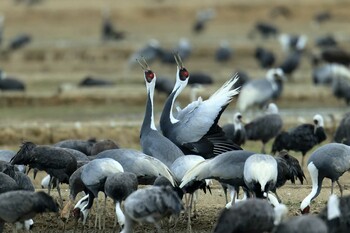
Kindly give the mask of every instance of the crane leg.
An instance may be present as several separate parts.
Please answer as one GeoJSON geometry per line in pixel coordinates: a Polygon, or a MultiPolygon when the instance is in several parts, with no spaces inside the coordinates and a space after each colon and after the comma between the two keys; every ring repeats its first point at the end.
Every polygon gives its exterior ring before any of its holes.
{"type": "Polygon", "coordinates": [[[48,186],[48,195],[50,195],[51,187],[53,181],[53,177],[51,175],[50,178],[48,186]]]}
{"type": "Polygon", "coordinates": [[[192,232],[191,225],[191,212],[193,201],[193,195],[194,197],[193,193],[191,194],[190,195],[190,201],[189,206],[187,211],[188,213],[188,221],[187,232],[191,233],[192,232]]]}
{"type": "Polygon", "coordinates": [[[106,207],[107,197],[105,194],[104,204],[102,217],[103,219],[103,229],[105,229],[105,224],[106,220],[105,222],[106,218],[106,207]]]}
{"type": "Polygon", "coordinates": [[[59,180],[57,178],[56,181],[56,187],[59,197],[60,201],[60,205],[62,209],[63,203],[63,201],[61,193],[59,184],[59,180]]]}
{"type": "Polygon", "coordinates": [[[332,181],[331,184],[331,194],[333,194],[334,185],[334,181],[332,181]]]}
{"type": "Polygon", "coordinates": [[[339,181],[340,180],[336,180],[337,183],[339,187],[340,191],[341,197],[343,196],[343,190],[342,186],[339,181]]]}

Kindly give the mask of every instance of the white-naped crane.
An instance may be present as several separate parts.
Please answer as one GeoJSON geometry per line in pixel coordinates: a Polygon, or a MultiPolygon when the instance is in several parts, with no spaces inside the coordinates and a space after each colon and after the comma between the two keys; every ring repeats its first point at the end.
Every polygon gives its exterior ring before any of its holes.
{"type": "Polygon", "coordinates": [[[174,144],[171,140],[161,134],[157,129],[155,125],[154,116],[154,106],[153,99],[156,81],[156,75],[149,67],[145,59],[138,60],[144,72],[144,79],[146,84],[147,94],[146,108],[143,123],[141,128],[140,137],[140,141],[143,153],[149,155],[158,159],[166,165],[170,167],[173,162],[178,158],[185,155],[180,149],[180,148],[174,144]]]}
{"type": "Polygon", "coordinates": [[[173,175],[169,168],[163,163],[159,160],[151,156],[145,154],[140,151],[132,149],[112,149],[114,150],[109,150],[99,153],[96,157],[97,159],[102,158],[111,158],[119,162],[123,167],[125,172],[131,172],[137,175],[139,185],[149,185],[153,184],[156,178],[160,176],[163,176],[167,178],[174,187],[176,183],[176,180],[173,175]]]}
{"type": "Polygon", "coordinates": [[[312,185],[312,189],[310,193],[305,197],[301,203],[300,207],[301,213],[309,213],[311,201],[315,199],[319,195],[322,188],[322,184],[325,177],[331,180],[331,193],[332,195],[335,181],[339,187],[341,196],[343,193],[343,189],[339,181],[339,179],[344,173],[350,169],[350,146],[342,144],[336,143],[330,143],[324,145],[320,147],[311,154],[308,160],[307,164],[307,168],[311,177],[312,185]]]}
{"type": "Polygon", "coordinates": [[[283,72],[280,68],[272,68],[267,71],[265,78],[261,79],[252,80],[246,83],[242,88],[239,95],[237,102],[237,107],[240,112],[244,114],[248,109],[255,107],[263,108],[265,106],[271,101],[279,98],[282,94],[283,90],[283,86],[284,80],[286,80],[285,76],[283,72]]]}
{"type": "Polygon", "coordinates": [[[240,112],[236,112],[233,116],[233,123],[229,123],[222,126],[223,131],[224,131],[226,136],[230,139],[236,144],[240,146],[244,144],[246,140],[246,133],[242,120],[242,115],[240,112]]]}
{"type": "Polygon", "coordinates": [[[111,175],[107,177],[105,184],[104,191],[107,196],[113,199],[115,205],[115,213],[116,211],[114,226],[113,228],[115,229],[117,220],[121,230],[124,226],[125,222],[125,216],[121,208],[122,201],[123,201],[133,192],[137,190],[138,186],[137,176],[133,173],[127,172],[123,172],[121,173],[116,173],[111,175]]]}
{"type": "Polygon", "coordinates": [[[73,155],[69,152],[61,148],[51,146],[41,145],[37,145],[32,142],[24,142],[15,156],[11,160],[11,164],[22,164],[27,165],[31,168],[46,171],[51,177],[48,194],[50,191],[50,187],[52,183],[52,179],[56,178],[56,186],[60,200],[62,206],[63,202],[60,190],[59,183],[68,183],[70,175],[77,169],[77,161],[73,155]]]}
{"type": "MultiPolygon", "coordinates": [[[[51,196],[43,192],[36,192],[21,190],[14,191],[10,191],[5,193],[0,194],[0,232],[2,232],[4,227],[5,222],[13,224],[17,222],[24,224],[25,221],[30,219],[34,217],[37,213],[52,212],[58,212],[58,206],[51,196]]],[[[13,232],[16,232],[15,227],[13,232]]]]}
{"type": "MultiPolygon", "coordinates": [[[[100,191],[104,192],[104,187],[107,177],[115,173],[125,172],[122,166],[119,162],[109,158],[104,158],[102,159],[95,159],[83,166],[81,174],[81,179],[86,188],[88,194],[87,201],[85,196],[80,200],[85,200],[77,203],[73,210],[74,216],[77,218],[82,218],[83,226],[84,228],[88,215],[89,211],[93,204],[95,198],[98,198],[98,194],[100,191]]],[[[99,229],[101,229],[101,209],[98,204],[98,200],[97,199],[98,210],[95,218],[99,218],[99,229]]],[[[106,197],[105,195],[104,208],[106,208],[106,197]]],[[[95,225],[97,222],[95,220],[95,225]]]]}
{"type": "Polygon", "coordinates": [[[218,124],[221,115],[231,101],[238,93],[238,89],[232,89],[232,87],[238,79],[238,76],[234,76],[228,81],[208,99],[204,101],[200,98],[198,100],[191,103],[177,113],[176,117],[174,116],[173,111],[174,103],[177,97],[187,84],[190,75],[186,68],[184,67],[180,57],[175,53],[175,58],[177,62],[176,82],[172,93],[168,96],[161,115],[160,122],[160,127],[164,136],[168,138],[173,142],[186,154],[197,154],[202,156],[205,158],[210,158],[227,151],[242,149],[226,137],[220,126],[218,124]]]}
{"type": "Polygon", "coordinates": [[[149,223],[154,224],[160,233],[160,225],[158,224],[160,220],[166,217],[174,216],[178,216],[183,208],[181,201],[176,193],[169,186],[165,187],[152,186],[143,189],[139,189],[131,194],[127,197],[124,203],[125,219],[125,226],[121,233],[129,233],[133,232],[134,224],[135,222],[144,223],[149,223]]]}
{"type": "Polygon", "coordinates": [[[278,134],[275,139],[272,146],[272,155],[279,151],[285,150],[289,151],[290,150],[303,153],[302,154],[301,166],[304,167],[304,160],[306,153],[312,149],[315,146],[321,143],[327,139],[327,136],[325,132],[324,126],[324,122],[323,118],[320,114],[316,114],[313,118],[313,124],[305,123],[290,129],[287,131],[283,131],[278,134]]]}
{"type": "Polygon", "coordinates": [[[247,140],[254,140],[254,141],[258,140],[262,142],[262,147],[261,152],[266,153],[265,146],[270,140],[278,135],[282,129],[283,125],[283,121],[278,111],[277,105],[273,103],[270,103],[267,108],[265,114],[254,119],[249,123],[246,124],[245,127],[247,138],[247,140]]]}
{"type": "Polygon", "coordinates": [[[251,198],[244,201],[240,202],[228,209],[224,208],[220,214],[213,230],[213,233],[226,233],[228,232],[232,233],[253,232],[271,232],[275,226],[279,224],[283,218],[287,215],[288,211],[287,207],[285,205],[281,204],[276,207],[272,207],[270,203],[266,200],[255,198],[251,198]]]}
{"type": "MultiPolygon", "coordinates": [[[[186,185],[191,182],[196,181],[201,181],[205,179],[213,179],[217,180],[221,183],[228,185],[230,191],[231,197],[231,202],[227,204],[229,205],[233,204],[235,201],[239,191],[239,187],[246,189],[246,186],[243,177],[243,172],[244,164],[248,157],[256,153],[252,152],[243,150],[233,151],[223,153],[211,159],[208,159],[204,161],[199,163],[191,169],[187,171],[181,181],[180,188],[184,187],[186,185]]],[[[226,191],[225,192],[225,196],[227,196],[226,191]]],[[[227,197],[226,198],[226,202],[228,202],[227,197]]]]}
{"type": "Polygon", "coordinates": [[[349,112],[345,114],[341,120],[335,132],[333,139],[334,142],[341,143],[348,145],[350,145],[350,112],[349,112]]]}
{"type": "Polygon", "coordinates": [[[350,212],[350,196],[339,197],[334,194],[330,195],[328,200],[327,205],[318,215],[327,225],[328,229],[328,233],[345,233],[350,231],[350,220],[349,216],[350,212]]]}
{"type": "MultiPolygon", "coordinates": [[[[207,188],[211,194],[211,190],[209,184],[211,180],[205,180],[197,181],[193,180],[181,188],[184,194],[189,194],[189,201],[185,195],[186,204],[185,208],[186,208],[188,216],[188,231],[192,232],[191,231],[191,220],[192,204],[193,206],[193,211],[195,216],[197,215],[196,204],[198,200],[198,192],[200,188],[206,193],[207,188]]],[[[174,175],[177,181],[180,182],[183,178],[187,171],[191,169],[201,162],[205,160],[202,156],[194,155],[185,155],[187,156],[182,156],[176,159],[170,168],[174,175]]]]}
{"type": "Polygon", "coordinates": [[[277,181],[278,171],[278,166],[277,162],[274,157],[270,155],[262,154],[254,154],[249,157],[245,162],[243,171],[245,183],[251,193],[253,193],[253,196],[259,198],[268,198],[268,193],[274,189],[276,185],[277,181]]]}

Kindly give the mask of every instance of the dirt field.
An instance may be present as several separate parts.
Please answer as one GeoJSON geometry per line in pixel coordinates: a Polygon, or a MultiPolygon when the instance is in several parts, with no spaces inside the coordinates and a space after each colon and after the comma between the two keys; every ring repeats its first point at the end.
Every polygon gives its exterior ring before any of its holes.
{"type": "MultiPolygon", "coordinates": [[[[193,46],[193,55],[184,63],[190,71],[203,71],[212,75],[215,81],[213,85],[204,89],[200,94],[205,97],[212,93],[237,70],[244,70],[253,78],[262,77],[266,71],[261,69],[253,57],[256,46],[261,45],[274,51],[277,56],[277,65],[286,57],[276,39],[264,40],[258,37],[250,40],[247,35],[257,20],[271,22],[280,28],[282,32],[307,34],[309,41],[306,54],[303,58],[300,68],[293,75],[293,80],[287,82],[282,96],[277,102],[287,128],[302,121],[310,121],[313,115],[320,112],[324,115],[329,142],[343,113],[349,110],[343,101],[333,97],[329,88],[313,86],[311,80],[311,68],[308,55],[315,51],[314,40],[318,36],[333,33],[342,47],[349,49],[350,45],[348,21],[350,21],[350,2],[344,0],[334,1],[261,1],[225,0],[221,1],[197,0],[190,1],[150,0],[145,1],[97,0],[45,0],[30,6],[10,0],[0,2],[0,14],[6,15],[3,42],[0,46],[0,67],[11,76],[15,76],[27,84],[26,93],[0,93],[0,147],[18,150],[21,140],[30,140],[38,144],[51,144],[67,138],[79,138],[86,139],[90,137],[114,139],[123,147],[140,149],[139,142],[139,130],[143,117],[146,91],[140,67],[128,67],[128,59],[130,54],[140,48],[152,38],[158,39],[163,47],[171,49],[182,36],[188,38],[193,46]],[[100,38],[101,12],[109,7],[114,24],[126,33],[126,39],[115,42],[102,42],[100,38]],[[206,30],[199,34],[193,33],[191,29],[198,9],[214,8],[217,16],[208,23],[206,30]],[[77,88],[77,84],[85,75],[95,75],[117,83],[114,87],[102,89],[96,88],[87,89],[77,88]],[[219,64],[214,61],[215,50],[222,39],[227,39],[234,50],[234,57],[227,64],[219,64]],[[13,52],[5,51],[10,39],[23,32],[32,34],[32,42],[24,48],[13,52]],[[313,14],[330,9],[333,19],[317,27],[312,24],[313,14]],[[282,5],[288,7],[291,13],[290,18],[271,18],[270,13],[273,8],[282,5]],[[60,92],[57,90],[63,85],[71,87],[60,92]],[[335,116],[333,121],[329,114],[335,116]]],[[[223,192],[216,183],[212,194],[200,195],[198,206],[199,217],[193,219],[192,232],[211,232],[220,211],[225,204],[223,192]]],[[[301,201],[311,190],[311,181],[307,173],[308,183],[303,185],[289,183],[278,191],[284,203],[289,207],[289,215],[296,215],[301,201]]],[[[55,214],[45,214],[36,217],[33,232],[63,232],[63,223],[55,214]]],[[[312,205],[312,211],[316,213],[323,207],[330,192],[330,183],[327,179],[321,194],[312,205]]],[[[157,74],[173,77],[176,69],[174,65],[166,65],[156,62],[150,65],[157,74]]],[[[111,232],[114,219],[114,207],[109,199],[105,232],[111,232]]],[[[235,104],[235,99],[221,118],[221,124],[231,121],[235,104]]],[[[155,95],[155,106],[157,120],[165,99],[165,95],[155,95]]],[[[169,232],[184,232],[186,228],[186,221],[182,216],[176,226],[169,232]]],[[[345,194],[349,194],[349,175],[345,174],[340,181],[345,187],[345,194]]],[[[94,212],[93,210],[85,232],[98,232],[93,228],[94,212]]],[[[243,148],[251,150],[260,150],[260,143],[249,142],[243,148]]],[[[189,90],[185,90],[179,100],[184,106],[189,100],[189,90]]],[[[138,226],[134,232],[154,232],[154,227],[138,226]]],[[[73,232],[74,223],[71,219],[66,226],[66,232],[73,232]]],[[[64,186],[64,198],[68,197],[68,186],[64,186]]],[[[40,179],[35,180],[36,187],[40,190],[40,179]]],[[[11,232],[8,226],[5,232],[11,232]]],[[[163,224],[164,230],[168,224],[163,224]]]]}

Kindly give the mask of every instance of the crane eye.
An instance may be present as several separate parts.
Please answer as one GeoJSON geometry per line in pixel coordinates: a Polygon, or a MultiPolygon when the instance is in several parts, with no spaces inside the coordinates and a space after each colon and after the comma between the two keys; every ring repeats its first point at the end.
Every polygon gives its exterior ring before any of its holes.
{"type": "Polygon", "coordinates": [[[145,76],[148,83],[149,81],[149,83],[154,79],[155,75],[151,70],[147,70],[146,72],[145,70],[145,76]]]}
{"type": "Polygon", "coordinates": [[[181,80],[181,81],[185,81],[189,76],[189,72],[184,68],[181,68],[179,71],[179,76],[181,80]]]}

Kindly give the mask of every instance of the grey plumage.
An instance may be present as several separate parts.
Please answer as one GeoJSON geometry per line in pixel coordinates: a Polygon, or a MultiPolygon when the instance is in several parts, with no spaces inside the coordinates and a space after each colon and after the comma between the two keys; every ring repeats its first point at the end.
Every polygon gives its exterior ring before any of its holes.
{"type": "Polygon", "coordinates": [[[35,192],[35,188],[30,178],[25,174],[21,172],[17,171],[16,170],[14,165],[8,164],[2,172],[8,175],[15,180],[18,186],[18,189],[31,191],[35,192]]]}
{"type": "Polygon", "coordinates": [[[244,126],[242,122],[242,117],[241,113],[237,112],[236,114],[235,112],[233,119],[233,123],[230,123],[223,125],[222,129],[225,133],[226,136],[230,139],[236,144],[240,146],[244,144],[246,140],[246,132],[244,126]]]}
{"type": "Polygon", "coordinates": [[[133,173],[128,172],[124,172],[122,173],[118,173],[108,176],[106,180],[104,190],[105,188],[105,193],[108,197],[112,198],[116,206],[116,218],[118,222],[121,229],[124,225],[125,221],[125,217],[121,209],[121,203],[132,193],[137,190],[138,184],[137,178],[135,174],[133,173]]]}
{"type": "Polygon", "coordinates": [[[159,160],[153,157],[147,155],[137,150],[131,149],[114,149],[110,150],[104,151],[98,154],[95,158],[111,158],[119,162],[123,167],[125,172],[131,172],[135,174],[138,178],[139,184],[146,185],[153,184],[155,179],[160,176],[164,176],[175,186],[175,179],[172,174],[169,168],[163,163],[159,160]]]}
{"type": "Polygon", "coordinates": [[[172,189],[171,187],[162,187],[152,186],[147,188],[138,190],[134,192],[126,199],[124,203],[125,215],[126,219],[125,226],[122,233],[127,233],[132,232],[134,222],[147,223],[152,223],[156,225],[159,231],[160,229],[158,222],[165,217],[175,216],[179,215],[183,207],[181,201],[176,193],[172,189]]]}
{"type": "MultiPolygon", "coordinates": [[[[74,156],[70,153],[64,149],[50,146],[46,146],[36,145],[31,142],[24,142],[20,149],[17,153],[11,160],[11,164],[20,164],[29,165],[29,169],[30,168],[47,171],[51,178],[50,184],[54,177],[57,181],[56,186],[62,205],[63,203],[60,190],[59,183],[68,183],[70,175],[77,169],[77,162],[74,156]]],[[[49,193],[50,191],[50,185],[49,187],[49,193]]]]}
{"type": "Polygon", "coordinates": [[[58,142],[53,145],[53,146],[58,147],[74,149],[80,151],[85,154],[87,155],[91,155],[91,150],[93,146],[96,142],[96,139],[92,138],[92,139],[85,140],[75,139],[69,139],[58,142]]]}
{"type": "Polygon", "coordinates": [[[18,185],[15,180],[8,175],[2,172],[0,172],[0,181],[1,179],[0,186],[0,193],[4,193],[13,190],[17,190],[19,189],[18,185]]]}
{"type": "Polygon", "coordinates": [[[282,70],[278,68],[274,68],[267,71],[266,75],[264,79],[260,79],[252,80],[246,83],[242,88],[239,95],[237,102],[237,107],[240,112],[243,113],[247,110],[254,107],[258,107],[263,108],[268,102],[280,97],[283,91],[283,83],[286,78],[282,70]]]}
{"type": "Polygon", "coordinates": [[[254,232],[269,232],[274,228],[275,214],[274,209],[268,201],[260,199],[247,199],[246,201],[240,202],[234,205],[228,209],[223,209],[219,216],[215,227],[212,233],[231,233],[254,232]]]}
{"type": "Polygon", "coordinates": [[[142,57],[148,61],[150,63],[158,59],[161,53],[161,47],[159,41],[155,39],[150,39],[144,47],[132,53],[128,60],[128,64],[130,68],[131,67],[137,64],[137,62],[136,60],[141,58],[142,57]]]}
{"type": "Polygon", "coordinates": [[[278,109],[276,105],[272,103],[270,103],[267,110],[265,115],[256,118],[252,121],[249,123],[245,125],[245,128],[247,136],[247,140],[259,140],[263,143],[261,152],[265,154],[265,147],[266,143],[270,141],[273,138],[278,135],[278,134],[282,129],[283,125],[283,121],[281,117],[278,112],[278,109]]]}
{"type": "MultiPolygon", "coordinates": [[[[16,152],[11,150],[0,150],[0,161],[3,161],[10,162],[12,158],[16,155],[16,152]]],[[[26,167],[23,165],[15,165],[19,171],[23,172],[24,174],[26,171],[26,167]]]]}
{"type": "Polygon", "coordinates": [[[309,195],[305,197],[300,206],[301,211],[304,213],[308,213],[310,210],[310,205],[311,201],[315,199],[319,194],[321,190],[324,178],[328,178],[332,181],[331,190],[331,194],[333,192],[334,181],[338,184],[341,194],[343,190],[341,184],[339,183],[339,179],[344,173],[350,169],[350,147],[346,145],[337,143],[330,143],[320,147],[312,153],[307,162],[308,166],[307,167],[311,177],[312,185],[312,189],[309,195]]]}
{"type": "Polygon", "coordinates": [[[90,155],[96,155],[101,152],[107,150],[113,149],[117,149],[120,148],[118,144],[114,141],[110,139],[103,139],[101,140],[100,140],[95,143],[94,144],[91,149],[90,155]]]}
{"type": "Polygon", "coordinates": [[[350,112],[349,112],[345,114],[341,120],[335,132],[333,139],[334,142],[341,143],[348,145],[350,145],[350,112]]]}
{"type": "Polygon", "coordinates": [[[52,197],[47,194],[43,192],[39,192],[25,191],[22,190],[18,191],[12,191],[0,194],[0,226],[5,222],[11,223],[20,222],[33,218],[36,214],[46,212],[58,212],[58,207],[52,197]]]}
{"type": "Polygon", "coordinates": [[[327,226],[324,221],[322,221],[319,217],[312,215],[303,215],[301,216],[296,216],[292,217],[289,219],[284,221],[277,226],[276,227],[272,232],[275,233],[297,233],[301,232],[306,233],[327,233],[328,231],[327,226]]]}
{"type": "Polygon", "coordinates": [[[218,62],[226,62],[230,60],[232,56],[233,52],[233,51],[230,47],[228,41],[224,40],[222,41],[221,41],[218,49],[216,50],[215,55],[215,60],[218,62]]]}
{"type": "Polygon", "coordinates": [[[350,196],[345,196],[340,198],[333,194],[329,197],[328,202],[326,208],[325,206],[318,215],[327,225],[328,227],[328,233],[346,233],[350,231],[350,220],[349,216],[350,212],[350,196]]]}

